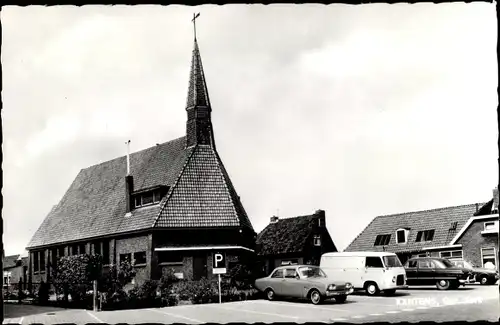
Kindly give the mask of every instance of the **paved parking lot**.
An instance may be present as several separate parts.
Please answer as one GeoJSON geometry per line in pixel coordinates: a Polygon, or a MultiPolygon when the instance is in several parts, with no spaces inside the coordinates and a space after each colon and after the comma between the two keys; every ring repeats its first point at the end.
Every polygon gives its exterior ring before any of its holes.
{"type": "Polygon", "coordinates": [[[194,305],[149,309],[95,312],[83,310],[44,310],[27,312],[24,316],[20,314],[5,320],[4,324],[21,324],[40,323],[44,324],[61,323],[75,323],[79,324],[94,323],[186,323],[191,324],[241,322],[253,323],[260,322],[268,323],[273,322],[347,322],[360,323],[372,321],[409,321],[413,322],[426,321],[434,321],[481,320],[498,321],[499,301],[499,290],[497,286],[479,286],[471,285],[454,291],[438,291],[433,287],[412,289],[399,292],[393,297],[368,297],[362,294],[351,295],[345,304],[337,304],[333,301],[327,301],[317,307],[306,302],[286,301],[275,301],[271,302],[263,300],[218,304],[194,305]]]}

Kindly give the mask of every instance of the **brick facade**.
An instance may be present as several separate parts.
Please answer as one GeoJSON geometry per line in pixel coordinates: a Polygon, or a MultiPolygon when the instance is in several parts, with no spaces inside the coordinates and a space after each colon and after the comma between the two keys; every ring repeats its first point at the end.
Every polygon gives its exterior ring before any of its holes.
{"type": "Polygon", "coordinates": [[[120,259],[120,255],[125,254],[130,254],[131,258],[134,259],[134,253],[142,252],[146,252],[146,264],[134,266],[136,273],[135,280],[135,284],[140,285],[147,280],[151,278],[151,251],[149,243],[149,238],[148,234],[143,236],[137,236],[125,238],[117,239],[114,242],[114,249],[116,256],[116,262],[118,266],[122,262],[120,259]]]}
{"type": "Polygon", "coordinates": [[[494,220],[494,218],[490,219],[475,220],[461,237],[456,244],[461,244],[463,249],[464,259],[472,263],[477,266],[482,267],[483,265],[481,257],[481,248],[495,248],[495,252],[497,257],[495,265],[496,265],[498,269],[498,248],[499,250],[498,241],[498,233],[494,234],[480,234],[484,229],[484,222],[494,220]]]}

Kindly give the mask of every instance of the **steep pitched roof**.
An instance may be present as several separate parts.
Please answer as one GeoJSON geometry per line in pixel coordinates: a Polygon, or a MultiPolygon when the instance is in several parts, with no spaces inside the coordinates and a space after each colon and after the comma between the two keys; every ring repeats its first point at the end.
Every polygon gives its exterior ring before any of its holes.
{"type": "MultiPolygon", "coordinates": [[[[146,229],[151,227],[160,210],[159,205],[133,210],[131,217],[125,217],[125,191],[126,157],[124,156],[81,170],[57,206],[53,208],[34,235],[28,246],[34,247],[107,235],[116,233],[146,229]]],[[[165,185],[170,186],[174,184],[187,158],[188,151],[184,150],[185,142],[185,136],[135,153],[130,154],[130,168],[134,181],[134,190],[140,190],[159,185],[165,185]]]]}
{"type": "Polygon", "coordinates": [[[381,216],[375,218],[353,241],[344,251],[383,251],[384,247],[387,252],[410,252],[417,251],[426,247],[435,247],[448,245],[457,233],[473,215],[477,209],[477,204],[471,204],[467,205],[457,206],[421,211],[381,216]],[[408,239],[406,244],[396,244],[396,231],[400,228],[405,228],[409,229],[408,239]],[[435,229],[433,241],[416,241],[418,231],[431,230],[435,229]],[[383,235],[390,234],[391,236],[389,244],[385,246],[374,246],[377,235],[383,235]],[[456,227],[453,231],[450,228],[452,222],[458,222],[456,227]]]}
{"type": "Polygon", "coordinates": [[[236,227],[241,226],[253,229],[246,213],[223,165],[215,150],[209,146],[198,145],[193,150],[176,183],[168,193],[158,218],[155,223],[155,227],[236,227]]]}
{"type": "Polygon", "coordinates": [[[275,255],[302,252],[305,244],[310,237],[318,216],[314,214],[310,215],[300,216],[291,218],[279,219],[277,222],[269,224],[263,231],[258,234],[256,241],[257,251],[258,255],[275,255]]]}
{"type": "Polygon", "coordinates": [[[196,106],[211,107],[209,98],[208,91],[199,49],[198,43],[195,38],[191,65],[190,75],[186,108],[190,108],[196,106]]]}
{"type": "Polygon", "coordinates": [[[11,268],[16,266],[18,262],[16,261],[20,260],[20,255],[18,254],[16,255],[6,256],[2,259],[3,265],[3,269],[6,269],[11,268]]]}

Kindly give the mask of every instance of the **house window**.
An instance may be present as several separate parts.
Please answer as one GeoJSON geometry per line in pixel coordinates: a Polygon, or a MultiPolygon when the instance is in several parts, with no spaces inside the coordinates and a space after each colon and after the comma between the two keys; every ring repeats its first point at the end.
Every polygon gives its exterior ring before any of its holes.
{"type": "Polygon", "coordinates": [[[496,261],[496,255],[495,248],[491,247],[492,248],[481,248],[482,263],[483,267],[487,268],[491,267],[492,268],[497,268],[496,261]]]}
{"type": "Polygon", "coordinates": [[[158,189],[159,190],[150,191],[139,194],[136,194],[134,198],[134,204],[135,208],[155,204],[160,202],[163,195],[162,194],[162,190],[158,189]]]}
{"type": "Polygon", "coordinates": [[[452,230],[456,230],[458,223],[459,222],[455,221],[453,222],[452,222],[449,229],[452,230]]]}
{"type": "Polygon", "coordinates": [[[120,260],[120,264],[121,263],[126,261],[130,263],[131,261],[131,253],[128,253],[124,254],[120,254],[119,256],[120,260]]]}
{"type": "Polygon", "coordinates": [[[383,235],[377,235],[374,245],[375,246],[379,246],[388,245],[390,241],[391,235],[389,234],[385,234],[383,235]]]}
{"type": "Polygon", "coordinates": [[[365,266],[368,268],[382,268],[384,267],[382,261],[380,257],[374,256],[372,257],[368,256],[370,257],[366,257],[366,261],[365,266]]]}
{"type": "Polygon", "coordinates": [[[161,251],[159,252],[158,253],[158,262],[161,264],[182,264],[183,262],[183,257],[182,255],[175,252],[161,251]]]}
{"type": "Polygon", "coordinates": [[[146,264],[146,252],[144,251],[142,252],[135,252],[134,255],[134,259],[133,264],[136,265],[146,264]]]}
{"type": "Polygon", "coordinates": [[[62,257],[65,256],[65,247],[59,247],[57,250],[58,257],[62,257]]]}
{"type": "Polygon", "coordinates": [[[407,232],[409,232],[405,229],[398,229],[396,232],[396,236],[397,242],[398,244],[402,243],[406,243],[407,241],[407,232]]]}
{"type": "Polygon", "coordinates": [[[102,262],[105,266],[106,265],[110,263],[110,253],[109,240],[105,240],[102,244],[102,257],[103,257],[102,262]]]}
{"type": "Polygon", "coordinates": [[[315,235],[314,238],[314,246],[321,246],[321,236],[319,235],[315,235]]]}
{"type": "Polygon", "coordinates": [[[446,251],[440,252],[440,256],[441,258],[454,259],[463,259],[463,251],[461,250],[456,250],[454,251],[446,251]]]}
{"type": "Polygon", "coordinates": [[[427,241],[432,241],[434,236],[435,230],[434,229],[430,230],[418,231],[416,239],[416,242],[427,241]]]}
{"type": "Polygon", "coordinates": [[[8,276],[4,276],[4,285],[8,285],[8,276]]]}

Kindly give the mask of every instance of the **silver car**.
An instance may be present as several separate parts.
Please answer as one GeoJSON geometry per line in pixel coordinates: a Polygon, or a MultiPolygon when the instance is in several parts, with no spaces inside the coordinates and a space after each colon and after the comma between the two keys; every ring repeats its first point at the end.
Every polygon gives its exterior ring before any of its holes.
{"type": "Polygon", "coordinates": [[[277,297],[284,297],[304,299],[308,299],[315,305],[320,303],[324,300],[334,298],[336,302],[341,303],[345,302],[348,295],[354,291],[353,287],[350,283],[334,281],[328,278],[321,268],[316,266],[304,265],[295,265],[291,266],[282,266],[275,269],[269,276],[262,278],[256,280],[255,285],[258,290],[265,293],[267,300],[273,300],[277,297]]]}

